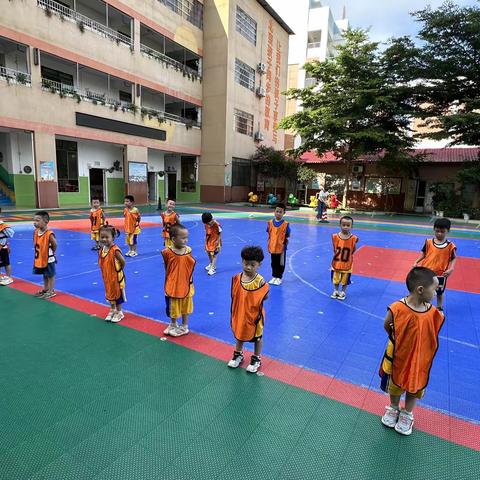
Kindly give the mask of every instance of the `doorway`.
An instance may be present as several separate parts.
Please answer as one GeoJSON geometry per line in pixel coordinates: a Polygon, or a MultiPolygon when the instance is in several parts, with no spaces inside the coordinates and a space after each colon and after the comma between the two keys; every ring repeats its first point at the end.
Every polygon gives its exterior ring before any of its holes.
{"type": "Polygon", "coordinates": [[[426,189],[426,181],[420,180],[417,181],[417,186],[416,190],[414,210],[417,212],[423,212],[425,211],[426,201],[427,187],[426,189]]]}
{"type": "Polygon", "coordinates": [[[167,189],[168,197],[166,198],[176,200],[177,180],[177,174],[175,173],[168,173],[167,178],[167,189]]]}
{"type": "Polygon", "coordinates": [[[148,172],[148,200],[150,204],[156,204],[157,202],[157,173],[155,172],[148,172]]]}
{"type": "Polygon", "coordinates": [[[90,198],[95,197],[99,198],[102,203],[105,201],[104,180],[104,169],[92,168],[89,170],[90,190],[90,198]]]}

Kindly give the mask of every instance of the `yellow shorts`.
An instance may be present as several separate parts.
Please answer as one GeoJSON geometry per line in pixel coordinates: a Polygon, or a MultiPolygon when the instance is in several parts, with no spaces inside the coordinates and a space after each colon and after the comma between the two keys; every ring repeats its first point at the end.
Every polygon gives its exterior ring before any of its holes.
{"type": "Polygon", "coordinates": [[[100,238],[100,231],[98,230],[96,231],[91,231],[91,240],[95,240],[93,241],[99,242],[100,238]]]}
{"type": "MultiPolygon", "coordinates": [[[[391,377],[389,377],[388,384],[388,393],[395,396],[401,396],[405,391],[405,390],[397,386],[391,379],[391,377]]],[[[425,389],[422,389],[413,395],[415,398],[420,399],[425,395],[425,389]]]]}
{"type": "Polygon", "coordinates": [[[166,297],[166,312],[168,317],[172,319],[176,319],[181,317],[183,315],[190,315],[193,311],[193,302],[194,288],[191,284],[190,290],[186,298],[176,298],[166,297]]]}
{"type": "Polygon", "coordinates": [[[173,242],[170,238],[164,237],[164,244],[165,248],[169,248],[173,247],[173,242]]]}
{"type": "Polygon", "coordinates": [[[344,286],[349,285],[351,282],[351,270],[347,271],[333,270],[331,273],[332,278],[332,282],[335,286],[336,285],[342,284],[344,286]]]}
{"type": "Polygon", "coordinates": [[[127,245],[129,246],[136,245],[137,243],[138,234],[141,232],[140,228],[135,228],[137,229],[133,232],[135,233],[125,233],[125,240],[127,245]]]}

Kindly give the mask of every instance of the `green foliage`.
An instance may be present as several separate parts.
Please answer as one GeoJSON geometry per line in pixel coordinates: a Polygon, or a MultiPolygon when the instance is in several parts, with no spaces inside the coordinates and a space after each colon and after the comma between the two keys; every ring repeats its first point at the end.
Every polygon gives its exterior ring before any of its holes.
{"type": "Polygon", "coordinates": [[[258,172],[275,179],[279,178],[292,179],[296,179],[298,165],[294,160],[286,156],[283,151],[276,150],[271,147],[262,146],[261,144],[251,158],[255,167],[258,172]]]}
{"type": "Polygon", "coordinates": [[[473,184],[480,188],[480,160],[476,160],[478,161],[470,163],[465,166],[459,171],[457,175],[457,179],[463,184],[473,184]]]}
{"type": "Polygon", "coordinates": [[[318,173],[314,170],[304,165],[300,165],[298,168],[297,173],[297,178],[298,182],[308,185],[312,180],[316,178],[317,174],[318,173]]]}

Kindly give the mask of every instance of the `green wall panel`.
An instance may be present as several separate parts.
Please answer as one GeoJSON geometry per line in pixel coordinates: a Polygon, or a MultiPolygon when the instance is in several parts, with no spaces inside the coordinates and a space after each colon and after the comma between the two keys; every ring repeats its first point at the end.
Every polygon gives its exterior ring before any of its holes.
{"type": "Polygon", "coordinates": [[[9,173],[5,167],[1,165],[0,166],[0,180],[2,180],[8,187],[13,188],[14,184],[14,175],[9,173]]]}
{"type": "Polygon", "coordinates": [[[183,202],[196,203],[200,203],[200,186],[199,182],[196,182],[196,191],[194,192],[181,192],[181,182],[177,180],[177,201],[183,202]]]}
{"type": "Polygon", "coordinates": [[[15,174],[13,177],[13,182],[15,194],[15,203],[16,207],[35,208],[36,206],[35,183],[33,175],[19,174],[15,174]]]}
{"type": "Polygon", "coordinates": [[[162,203],[162,207],[165,202],[166,195],[165,192],[165,181],[163,178],[159,178],[157,188],[157,197],[161,197],[162,203]]]}
{"type": "Polygon", "coordinates": [[[88,177],[79,177],[79,192],[59,192],[59,206],[61,207],[65,206],[86,205],[90,204],[89,185],[89,181],[88,177]]]}
{"type": "Polygon", "coordinates": [[[107,178],[107,204],[123,204],[124,200],[125,190],[124,178],[107,178]]]}

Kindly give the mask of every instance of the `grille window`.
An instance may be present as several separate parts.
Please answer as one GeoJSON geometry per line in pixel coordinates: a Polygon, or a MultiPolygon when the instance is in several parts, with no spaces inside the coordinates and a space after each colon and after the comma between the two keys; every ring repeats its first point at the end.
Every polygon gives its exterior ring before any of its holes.
{"type": "Polygon", "coordinates": [[[248,40],[256,46],[257,32],[257,24],[255,20],[251,17],[243,10],[237,6],[236,17],[236,31],[238,32],[248,40]]]}
{"type": "Polygon", "coordinates": [[[235,82],[253,91],[255,90],[255,70],[245,63],[238,59],[235,59],[235,82]]]}
{"type": "Polygon", "coordinates": [[[246,112],[236,109],[235,108],[234,119],[234,125],[235,131],[249,136],[253,136],[254,116],[246,112]]]}

